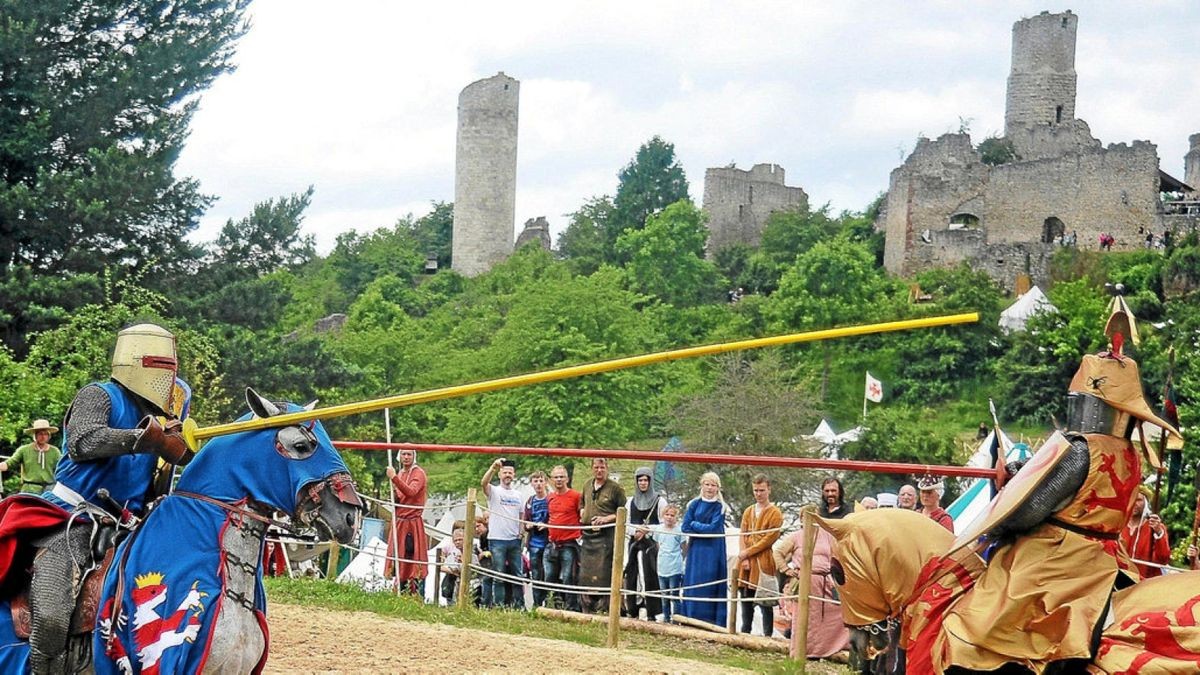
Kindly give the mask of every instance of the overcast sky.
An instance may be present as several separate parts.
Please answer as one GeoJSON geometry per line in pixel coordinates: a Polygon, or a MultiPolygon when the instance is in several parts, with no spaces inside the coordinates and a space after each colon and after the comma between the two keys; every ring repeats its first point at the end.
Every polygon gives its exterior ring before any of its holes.
{"type": "MultiPolygon", "coordinates": [[[[674,144],[696,202],[701,202],[705,168],[771,162],[785,167],[788,184],[803,187],[815,206],[829,201],[837,209],[861,209],[887,187],[888,174],[907,154],[919,134],[935,137],[968,120],[974,141],[1002,131],[1013,22],[1024,16],[1069,8],[1032,2],[615,2],[437,2],[258,0],[251,6],[252,26],[236,51],[237,71],[222,77],[204,94],[176,174],[199,178],[203,191],[218,198],[193,238],[211,241],[227,219],[244,217],[256,202],[316,187],[305,225],[324,252],[343,230],[373,231],[409,213],[422,215],[433,200],[453,201],[457,95],[467,84],[502,71],[521,81],[516,223],[544,214],[556,235],[586,198],[615,192],[618,171],[642,143],[657,134],[674,144]]],[[[1072,5],[1079,19],[1076,65],[1078,84],[1077,113],[1104,144],[1143,139],[1157,143],[1163,169],[1182,179],[1188,134],[1200,132],[1200,39],[1200,2],[1180,1],[1072,5]]]]}

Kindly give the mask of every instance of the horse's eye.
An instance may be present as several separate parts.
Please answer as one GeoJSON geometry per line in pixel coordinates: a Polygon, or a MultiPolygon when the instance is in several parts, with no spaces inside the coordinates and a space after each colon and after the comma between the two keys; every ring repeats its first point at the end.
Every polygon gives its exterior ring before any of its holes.
{"type": "Polygon", "coordinates": [[[304,426],[288,426],[277,430],[275,447],[278,452],[285,457],[296,460],[303,460],[312,456],[317,448],[318,442],[316,437],[312,430],[304,426]]]}

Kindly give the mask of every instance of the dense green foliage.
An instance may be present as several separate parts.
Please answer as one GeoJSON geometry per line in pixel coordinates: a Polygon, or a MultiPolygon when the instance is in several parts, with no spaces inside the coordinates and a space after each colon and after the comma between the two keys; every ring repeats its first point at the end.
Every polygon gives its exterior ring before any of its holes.
{"type": "Polygon", "coordinates": [[[0,321],[8,346],[23,350],[24,333],[54,325],[77,306],[96,300],[94,278],[69,279],[77,275],[100,274],[109,266],[144,268],[155,277],[180,272],[201,254],[180,235],[191,230],[209,202],[192,179],[174,177],[172,169],[185,138],[198,93],[229,68],[234,43],[244,30],[245,0],[183,0],[166,4],[144,0],[49,0],[34,2],[0,2],[0,207],[0,286],[14,290],[20,279],[31,279],[41,292],[0,294],[0,321]],[[82,302],[54,294],[71,290],[89,290],[82,302]]]}

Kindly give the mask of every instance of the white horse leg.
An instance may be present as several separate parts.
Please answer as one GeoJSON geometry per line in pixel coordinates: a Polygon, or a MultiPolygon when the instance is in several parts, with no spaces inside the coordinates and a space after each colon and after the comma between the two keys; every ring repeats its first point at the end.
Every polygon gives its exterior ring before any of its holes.
{"type": "Polygon", "coordinates": [[[261,562],[260,553],[266,525],[249,520],[240,528],[228,526],[222,539],[222,547],[225,557],[225,591],[220,597],[219,613],[213,632],[210,652],[203,673],[230,673],[243,674],[251,672],[261,659],[266,647],[266,639],[253,609],[257,569],[261,562]]]}

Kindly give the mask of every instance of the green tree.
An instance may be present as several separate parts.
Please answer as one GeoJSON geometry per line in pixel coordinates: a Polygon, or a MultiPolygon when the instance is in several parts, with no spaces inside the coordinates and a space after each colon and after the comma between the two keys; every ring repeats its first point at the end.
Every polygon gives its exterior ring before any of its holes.
{"type": "Polygon", "coordinates": [[[793,263],[797,257],[809,251],[816,243],[833,239],[841,229],[841,223],[829,216],[830,206],[828,204],[814,211],[806,207],[774,212],[768,217],[762,236],[761,251],[782,270],[793,263]]]}
{"type": "Polygon", "coordinates": [[[645,226],[649,216],[681,200],[688,199],[688,184],[682,166],[675,157],[674,145],[656,136],[639,148],[633,160],[618,173],[618,188],[613,203],[613,212],[605,224],[605,238],[608,251],[615,253],[615,242],[626,229],[638,230],[645,226]]]}
{"type": "Polygon", "coordinates": [[[166,5],[146,0],[49,0],[34,3],[6,2],[0,27],[0,101],[0,242],[0,272],[23,263],[39,271],[99,271],[110,265],[189,257],[193,252],[183,238],[207,203],[193,180],[178,180],[171,174],[199,93],[230,66],[234,42],[243,33],[245,2],[236,0],[184,0],[166,5]]]}
{"type": "Polygon", "coordinates": [[[721,281],[715,266],[703,257],[708,234],[704,223],[705,214],[689,201],[683,200],[669,206],[659,214],[650,216],[644,229],[625,231],[616,242],[616,252],[627,261],[626,270],[638,291],[677,306],[689,306],[719,297],[721,281]]]}
{"type": "Polygon", "coordinates": [[[992,135],[980,142],[977,149],[984,164],[995,166],[1008,163],[1020,159],[1011,140],[1003,137],[992,135]]]}
{"type": "Polygon", "coordinates": [[[573,273],[587,275],[594,273],[608,258],[605,239],[608,225],[613,216],[614,207],[611,198],[607,196],[589,198],[576,212],[570,214],[570,222],[557,241],[557,253],[567,261],[573,273]]]}
{"type": "MultiPolygon", "coordinates": [[[[163,278],[180,272],[201,255],[201,250],[184,238],[209,202],[194,180],[175,178],[173,170],[200,92],[230,67],[234,43],[245,29],[244,12],[248,0],[182,0],[165,4],[148,0],[47,0],[36,2],[3,2],[0,26],[0,287],[21,275],[68,277],[77,273],[98,274],[111,266],[136,268],[156,263],[163,278]]],[[[46,326],[41,317],[24,315],[22,295],[4,297],[2,318],[9,345],[18,345],[28,331],[46,326]]],[[[65,311],[79,306],[64,296],[56,305],[65,311]]],[[[34,311],[47,305],[34,301],[34,311]]]]}
{"type": "Polygon", "coordinates": [[[417,253],[425,256],[432,255],[437,258],[439,270],[449,270],[452,262],[453,202],[433,201],[430,213],[414,220],[409,219],[401,222],[410,229],[417,253]]]}
{"type": "MultiPolygon", "coordinates": [[[[791,457],[812,455],[812,449],[795,443],[800,431],[812,428],[820,418],[820,405],[811,386],[794,380],[778,351],[767,351],[759,355],[733,354],[717,358],[715,384],[712,389],[689,396],[675,409],[676,432],[701,451],[719,453],[791,457]]],[[[765,473],[771,479],[773,499],[787,502],[796,501],[811,485],[810,477],[794,470],[746,466],[722,468],[724,496],[733,506],[741,508],[753,502],[750,478],[757,473],[765,473]]],[[[698,473],[709,468],[703,465],[689,465],[692,479],[698,479],[698,473]]],[[[687,485],[695,485],[697,480],[689,480],[687,485]]]]}
{"type": "Polygon", "coordinates": [[[224,280],[243,279],[261,276],[282,268],[293,268],[309,262],[315,255],[315,241],[313,235],[303,235],[300,231],[304,212],[311,203],[313,189],[311,185],[305,192],[262,202],[255,205],[250,215],[237,221],[228,220],[216,240],[213,253],[214,263],[209,271],[224,280]]]}

